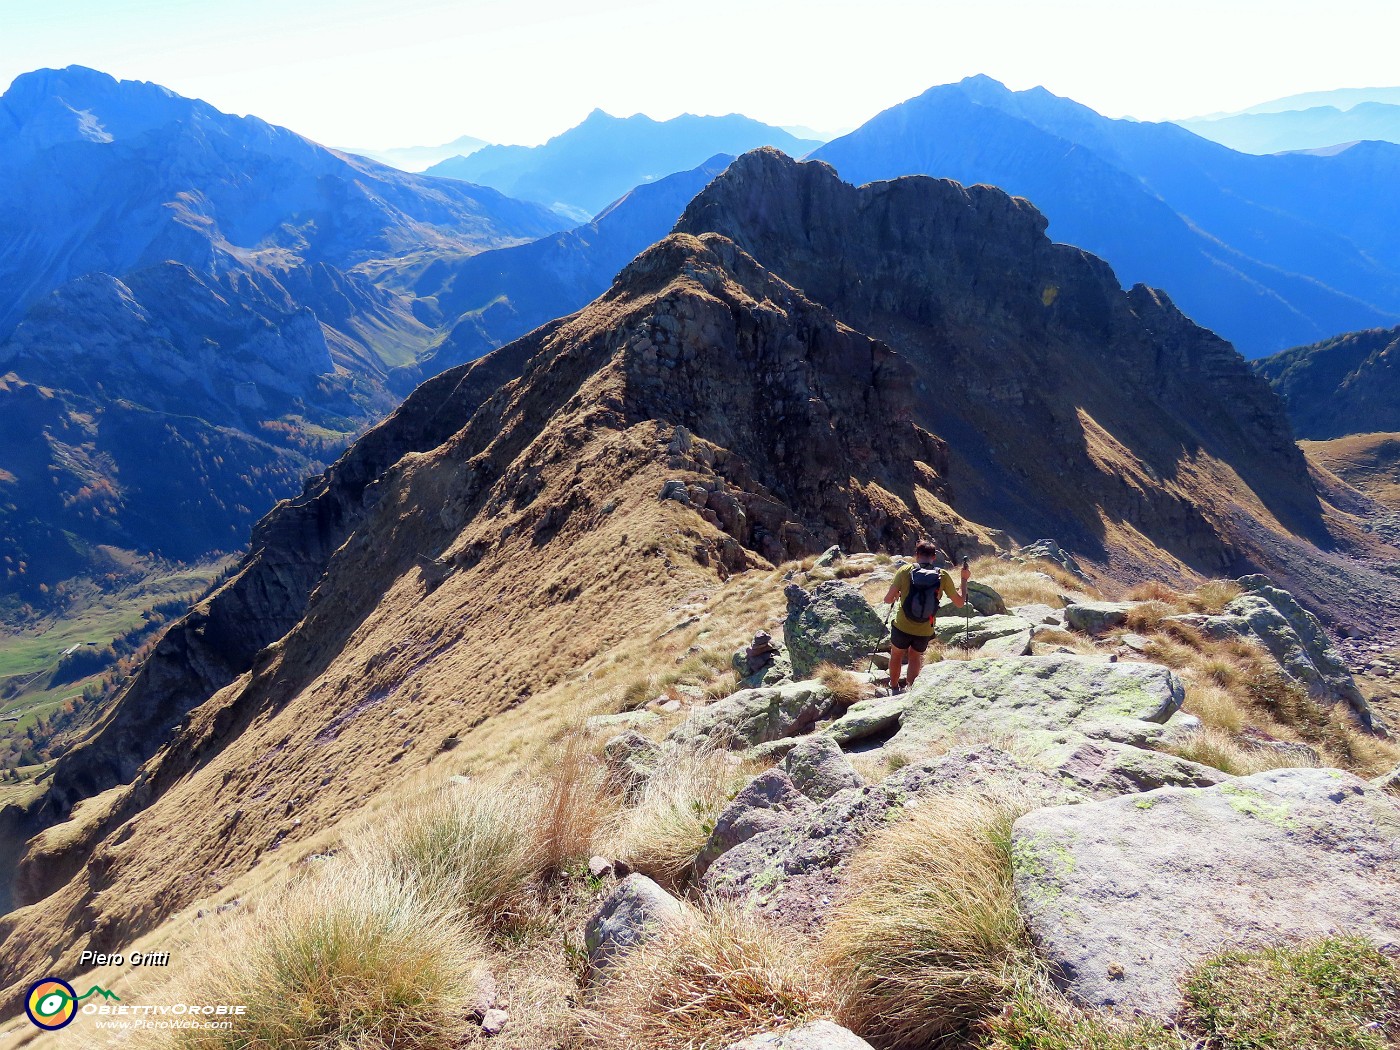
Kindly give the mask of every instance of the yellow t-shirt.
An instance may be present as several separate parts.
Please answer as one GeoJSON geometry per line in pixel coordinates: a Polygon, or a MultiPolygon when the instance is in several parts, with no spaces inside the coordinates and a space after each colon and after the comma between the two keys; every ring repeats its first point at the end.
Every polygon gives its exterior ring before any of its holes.
{"type": "MultiPolygon", "coordinates": [[[[909,595],[913,565],[907,564],[897,570],[892,584],[899,590],[899,601],[896,606],[895,625],[904,633],[917,637],[931,637],[934,633],[934,625],[929,622],[916,622],[905,616],[903,602],[909,595]]],[[[940,591],[950,599],[955,599],[958,593],[953,584],[950,574],[945,571],[941,571],[940,591]]]]}

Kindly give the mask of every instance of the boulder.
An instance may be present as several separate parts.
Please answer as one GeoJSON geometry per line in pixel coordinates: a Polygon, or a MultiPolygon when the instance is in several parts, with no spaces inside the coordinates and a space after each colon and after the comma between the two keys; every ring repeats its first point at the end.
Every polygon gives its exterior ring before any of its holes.
{"type": "Polygon", "coordinates": [[[1064,733],[1113,718],[1165,723],[1181,706],[1186,692],[1180,679],[1167,668],[1147,663],[1112,663],[1080,656],[1057,655],[944,661],[928,666],[898,703],[882,707],[861,701],[824,731],[840,743],[854,739],[847,718],[868,724],[875,713],[898,720],[899,728],[887,743],[912,756],[938,750],[941,740],[970,731],[1015,736],[1030,749],[1064,742],[1064,733]]]}
{"type": "Polygon", "coordinates": [[[794,675],[800,679],[809,677],[820,663],[829,661],[840,666],[848,666],[869,656],[885,639],[886,629],[881,618],[858,590],[842,580],[822,582],[810,592],[792,583],[784,590],[788,601],[788,611],[784,626],[784,636],[794,675]]]}
{"type": "Polygon", "coordinates": [[[862,786],[864,781],[851,765],[835,740],[828,736],[815,735],[803,738],[789,751],[783,761],[783,766],[795,788],[808,798],[817,801],[824,801],[843,790],[862,786]]]}
{"type": "Polygon", "coordinates": [[[1098,798],[1107,798],[1130,793],[1140,793],[1163,787],[1209,787],[1231,780],[1231,776],[1217,769],[1169,754],[1125,743],[1076,735],[1066,743],[1035,757],[1034,764],[1042,768],[1052,765],[1088,794],[1098,798]]]}
{"type": "Polygon", "coordinates": [[[1036,625],[1044,625],[1056,627],[1063,627],[1065,623],[1064,610],[1041,604],[1033,604],[1012,608],[1011,613],[1036,625]]]}
{"type": "Polygon", "coordinates": [[[897,817],[899,811],[938,791],[978,791],[994,795],[1014,791],[1049,804],[1069,803],[1086,797],[1053,776],[1034,770],[1010,755],[991,747],[954,749],[936,759],[902,768],[878,784],[844,790],[796,815],[791,821],[747,840],[724,853],[707,869],[702,884],[708,894],[755,907],[761,914],[811,934],[819,928],[841,888],[849,859],[868,835],[897,817]]]}
{"type": "Polygon", "coordinates": [[[603,751],[605,764],[614,780],[619,783],[627,794],[635,795],[651,777],[661,756],[661,750],[659,746],[635,730],[628,730],[611,738],[605,743],[603,751]]]}
{"type": "Polygon", "coordinates": [[[853,1033],[829,1020],[818,1020],[783,1033],[766,1033],[750,1037],[730,1045],[726,1050],[873,1050],[871,1045],[853,1033]]]}
{"type": "Polygon", "coordinates": [[[858,701],[850,706],[841,717],[822,731],[840,746],[892,733],[898,728],[903,713],[908,703],[907,693],[894,696],[870,698],[858,701]]]}
{"type": "Polygon", "coordinates": [[[1134,607],[1135,603],[1125,602],[1087,601],[1068,604],[1064,611],[1066,623],[1070,629],[1093,635],[1099,635],[1111,629],[1126,624],[1128,614],[1134,607]]]}
{"type": "Polygon", "coordinates": [[[1291,942],[1345,931],[1366,936],[1390,951],[1400,948],[1400,806],[1371,784],[1334,769],[1282,769],[1199,789],[1167,788],[1096,803],[1043,809],[1026,814],[1013,827],[1015,891],[1036,945],[1071,997],[1085,1007],[1141,1012],[1167,1021],[1177,1010],[1182,980],[1193,966],[1220,950],[1291,942]]]}
{"type": "MultiPolygon", "coordinates": [[[[1006,604],[1001,595],[991,587],[976,580],[969,580],[967,586],[968,601],[981,616],[1005,615],[1008,611],[1006,604]]],[[[955,572],[955,583],[958,578],[955,572]]]]}
{"type": "Polygon", "coordinates": [[[589,921],[585,929],[585,946],[588,957],[588,972],[590,980],[602,975],[629,952],[649,939],[665,926],[684,920],[684,905],[645,875],[632,874],[618,884],[589,921]]]}
{"type": "Polygon", "coordinates": [[[588,717],[585,722],[586,728],[591,731],[612,729],[621,730],[631,727],[642,726],[656,722],[660,717],[656,712],[639,709],[634,710],[588,717]]]}
{"type": "Polygon", "coordinates": [[[696,873],[701,874],[723,853],[758,834],[781,826],[812,806],[812,800],[798,790],[784,770],[773,768],[759,775],[735,797],[719,816],[706,844],[698,855],[695,866],[696,873]]]}
{"type": "Polygon", "coordinates": [[[1345,662],[1316,617],[1299,605],[1290,593],[1277,587],[1264,575],[1250,575],[1237,581],[1247,592],[1233,599],[1218,616],[1198,617],[1196,625],[1209,637],[1220,638],[1232,635],[1254,639],[1269,652],[1285,675],[1303,687],[1314,700],[1325,705],[1346,704],[1367,729],[1373,725],[1372,713],[1345,662]]]}
{"type": "Polygon", "coordinates": [[[992,640],[1022,633],[1029,634],[1033,625],[1017,616],[1007,615],[997,615],[967,619],[959,612],[954,618],[940,617],[935,626],[936,637],[946,645],[976,649],[992,640]]]}
{"type": "Polygon", "coordinates": [[[1052,562],[1060,566],[1080,580],[1087,583],[1089,579],[1075,559],[1061,548],[1055,540],[1047,538],[1038,540],[1019,549],[1016,553],[1016,557],[1024,561],[1043,560],[1052,562]]]}
{"type": "Polygon", "coordinates": [[[833,545],[825,550],[822,554],[815,559],[814,567],[823,568],[828,568],[843,559],[843,553],[839,545],[833,545]]]}
{"type": "Polygon", "coordinates": [[[686,721],[672,730],[667,739],[682,746],[691,747],[706,745],[741,750],[766,742],[811,732],[819,719],[829,715],[834,703],[832,692],[816,680],[808,680],[778,686],[742,690],[709,706],[695,709],[686,721]]]}
{"type": "Polygon", "coordinates": [[[1031,629],[992,639],[984,643],[978,650],[979,656],[996,657],[1010,657],[1027,655],[1030,651],[1032,638],[1031,629]]]}

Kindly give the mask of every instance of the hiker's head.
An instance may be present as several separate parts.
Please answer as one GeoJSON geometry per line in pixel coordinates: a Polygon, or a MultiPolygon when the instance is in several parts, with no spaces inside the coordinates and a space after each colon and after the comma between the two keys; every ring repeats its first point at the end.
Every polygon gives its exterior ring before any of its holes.
{"type": "Polygon", "coordinates": [[[938,556],[938,548],[934,543],[928,540],[923,540],[917,543],[915,550],[915,557],[918,562],[923,563],[932,563],[936,561],[938,556]]]}

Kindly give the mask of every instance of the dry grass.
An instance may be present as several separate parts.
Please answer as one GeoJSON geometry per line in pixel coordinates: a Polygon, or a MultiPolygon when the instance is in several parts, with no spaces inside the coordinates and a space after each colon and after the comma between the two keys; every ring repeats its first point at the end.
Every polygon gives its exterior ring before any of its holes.
{"type": "Polygon", "coordinates": [[[538,874],[545,865],[545,855],[533,826],[540,808],[537,794],[522,785],[475,784],[447,786],[420,803],[393,809],[377,829],[365,833],[346,844],[351,863],[419,892],[425,899],[450,903],[460,916],[498,930],[520,919],[532,895],[538,874]]]}
{"type": "Polygon", "coordinates": [[[1185,598],[1192,612],[1218,615],[1231,600],[1243,593],[1241,587],[1232,580],[1212,580],[1203,584],[1185,598]]]}
{"type": "MultiPolygon", "coordinates": [[[[990,587],[1002,596],[1008,607],[1032,604],[1040,604],[1060,609],[1065,603],[1060,596],[1067,590],[1082,590],[1084,585],[1070,577],[1074,583],[1067,585],[1057,577],[1045,571],[1039,562],[1020,565],[990,557],[975,559],[971,565],[973,579],[990,587]]],[[[1054,567],[1068,577],[1059,566],[1054,567]]]]}
{"type": "Polygon", "coordinates": [[[1159,581],[1151,580],[1136,585],[1127,592],[1126,600],[1138,602],[1153,602],[1170,607],[1173,612],[1185,612],[1189,606],[1187,597],[1174,589],[1159,581]]]}
{"type": "Polygon", "coordinates": [[[247,1011],[228,1031],[181,1030],[161,1033],[155,1044],[211,1050],[297,1050],[350,1047],[368,1050],[453,1050],[460,1045],[461,1024],[485,948],[448,914],[410,887],[361,868],[338,867],[234,925],[209,954],[210,964],[181,989],[186,1001],[245,1004],[247,1011]]]}
{"type": "Polygon", "coordinates": [[[1273,769],[1317,765],[1302,753],[1246,746],[1240,738],[1218,728],[1205,727],[1168,746],[1165,750],[1180,757],[1209,766],[1235,776],[1244,776],[1273,769]]]}
{"type": "Polygon", "coordinates": [[[1149,600],[1135,606],[1128,611],[1125,625],[1132,631],[1145,634],[1159,629],[1164,619],[1180,611],[1173,606],[1158,600],[1149,600]]]}
{"type": "Polygon", "coordinates": [[[843,1023],[887,1050],[919,1050],[966,1036],[972,1027],[1010,997],[1034,964],[1025,929],[1015,906],[1010,851],[1010,825],[1027,808],[1012,799],[993,800],[976,796],[948,796],[928,800],[870,839],[852,862],[849,889],[835,909],[820,941],[820,955],[840,993],[839,1016],[843,1023]]]}
{"type": "Polygon", "coordinates": [[[607,768],[592,751],[585,737],[579,731],[570,731],[561,738],[549,760],[535,774],[541,786],[539,812],[532,832],[537,841],[540,865],[544,874],[551,875],[586,862],[592,854],[595,843],[616,818],[619,802],[609,783],[607,768]]]}
{"type": "Polygon", "coordinates": [[[831,662],[821,662],[815,669],[815,676],[832,694],[842,706],[848,707],[862,697],[861,684],[846,670],[831,662]]]}
{"type": "Polygon", "coordinates": [[[1248,713],[1236,695],[1214,683],[1191,682],[1187,687],[1187,695],[1183,707],[1186,712],[1200,718],[1205,726],[1233,734],[1239,733],[1247,723],[1248,713]]]}
{"type": "Polygon", "coordinates": [[[743,782],[744,776],[724,751],[702,751],[672,756],[648,782],[635,806],[623,814],[612,848],[613,853],[664,886],[679,887],[685,882],[718,817],[743,782]]]}
{"type": "Polygon", "coordinates": [[[807,946],[789,931],[773,930],[755,915],[730,907],[719,907],[669,929],[626,957],[610,975],[593,1006],[591,1045],[626,1050],[671,1050],[681,1047],[719,1050],[747,1036],[832,1014],[832,992],[820,973],[809,966],[807,946]]]}

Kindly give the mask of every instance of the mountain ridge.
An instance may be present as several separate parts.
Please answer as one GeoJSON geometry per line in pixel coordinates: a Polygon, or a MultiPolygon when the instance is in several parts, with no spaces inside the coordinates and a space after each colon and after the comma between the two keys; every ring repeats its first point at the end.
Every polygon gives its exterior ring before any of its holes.
{"type": "Polygon", "coordinates": [[[1390,203],[1374,194],[1400,162],[1400,146],[1334,156],[1249,158],[1172,125],[1110,120],[1045,90],[1011,92],[988,76],[936,87],[875,117],[851,134],[813,151],[811,158],[829,161],[854,184],[915,173],[952,178],[967,184],[987,181],[1033,201],[1050,219],[1053,237],[1105,257],[1125,281],[1165,288],[1192,317],[1255,356],[1348,329],[1391,322],[1400,312],[1400,246],[1389,233],[1390,203]],[[1365,210],[1346,203],[1367,200],[1365,210]]]}

